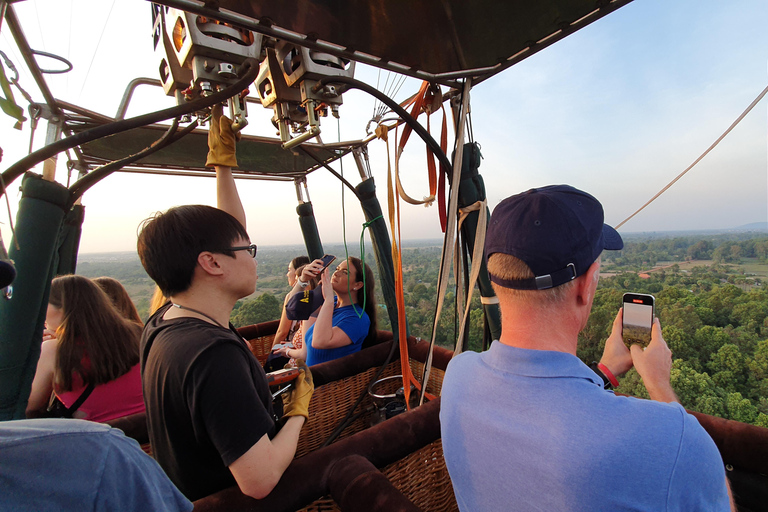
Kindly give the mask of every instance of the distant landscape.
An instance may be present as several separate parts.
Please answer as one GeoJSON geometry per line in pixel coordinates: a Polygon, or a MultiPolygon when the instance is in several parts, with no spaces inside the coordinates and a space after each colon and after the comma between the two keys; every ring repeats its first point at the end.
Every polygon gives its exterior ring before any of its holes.
{"type": "MultiPolygon", "coordinates": [[[[580,335],[578,356],[587,363],[598,360],[625,292],[650,293],[656,297],[656,311],[663,326],[663,334],[673,353],[672,383],[684,406],[697,411],[768,427],[768,234],[762,223],[750,231],[623,234],[625,248],[621,251],[608,251],[603,254],[601,278],[588,325],[580,335]]],[[[403,243],[404,286],[407,317],[411,335],[430,340],[441,247],[441,240],[420,240],[403,243]]],[[[285,275],[289,260],[305,251],[302,246],[258,247],[258,287],[254,295],[238,302],[231,319],[237,327],[278,318],[283,298],[289,289],[285,275]]],[[[77,272],[88,277],[110,276],[122,281],[145,319],[154,285],[144,271],[135,253],[80,254],[77,272]]],[[[455,286],[453,282],[449,287],[435,342],[452,350],[458,323],[455,307],[455,286]]],[[[468,349],[481,350],[483,346],[483,316],[478,294],[474,293],[470,315],[468,349]]],[[[632,370],[621,379],[620,392],[632,395],[648,397],[636,371],[632,370]]],[[[381,292],[377,289],[380,329],[391,329],[381,292]]],[[[326,245],[325,251],[343,258],[345,250],[343,245],[326,245]]],[[[372,248],[366,248],[366,259],[377,275],[372,248]]],[[[351,255],[360,256],[355,242],[349,248],[351,255]]]]}

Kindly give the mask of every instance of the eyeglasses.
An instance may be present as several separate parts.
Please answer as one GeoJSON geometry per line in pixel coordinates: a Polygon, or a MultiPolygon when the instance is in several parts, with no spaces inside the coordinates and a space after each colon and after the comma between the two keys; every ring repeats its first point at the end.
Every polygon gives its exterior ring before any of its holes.
{"type": "Polygon", "coordinates": [[[247,246],[230,247],[228,250],[233,251],[246,250],[251,256],[251,257],[255,258],[257,253],[257,245],[255,244],[251,244],[247,246]]]}

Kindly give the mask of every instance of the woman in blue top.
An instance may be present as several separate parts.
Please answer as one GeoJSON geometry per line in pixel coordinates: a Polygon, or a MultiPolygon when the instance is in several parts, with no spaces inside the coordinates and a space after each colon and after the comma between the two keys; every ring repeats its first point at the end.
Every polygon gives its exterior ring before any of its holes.
{"type": "MultiPolygon", "coordinates": [[[[309,366],[339,358],[358,351],[362,348],[363,342],[376,336],[376,308],[374,292],[375,282],[371,269],[357,258],[350,257],[339,264],[331,277],[327,269],[321,273],[321,287],[324,299],[322,304],[313,314],[316,318],[315,322],[304,334],[304,347],[306,347],[306,361],[309,366]]],[[[322,260],[317,259],[305,267],[296,286],[301,287],[301,282],[307,282],[323,268],[322,260]]],[[[301,356],[295,348],[288,351],[289,357],[301,356]]]]}

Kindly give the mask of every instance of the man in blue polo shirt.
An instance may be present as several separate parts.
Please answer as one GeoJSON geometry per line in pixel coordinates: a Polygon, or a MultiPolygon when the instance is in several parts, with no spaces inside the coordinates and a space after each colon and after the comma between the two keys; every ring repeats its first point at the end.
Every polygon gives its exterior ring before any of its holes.
{"type": "Polygon", "coordinates": [[[559,185],[533,189],[506,199],[493,210],[485,246],[492,283],[499,299],[502,317],[502,334],[486,353],[463,353],[450,361],[442,388],[441,425],[445,459],[461,511],[525,510],[593,511],[732,510],[723,464],[715,444],[693,416],[686,414],[670,385],[671,353],[662,336],[658,319],[654,322],[651,342],[644,351],[638,344],[626,349],[621,336],[621,310],[616,318],[601,361],[593,370],[576,357],[578,334],[587,323],[598,280],[601,251],[622,249],[623,243],[616,230],[604,224],[602,206],[593,196],[569,186],[559,185]],[[617,396],[606,388],[634,365],[653,400],[617,396]]]}

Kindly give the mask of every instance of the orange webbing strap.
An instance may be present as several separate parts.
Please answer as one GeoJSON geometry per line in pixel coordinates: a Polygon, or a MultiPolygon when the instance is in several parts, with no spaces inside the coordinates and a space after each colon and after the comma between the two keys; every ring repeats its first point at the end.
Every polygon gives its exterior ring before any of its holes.
{"type": "MultiPolygon", "coordinates": [[[[388,130],[386,126],[380,125],[376,130],[377,137],[385,141],[387,146],[388,166],[387,180],[388,198],[388,211],[392,235],[392,254],[395,276],[395,286],[398,322],[398,336],[400,352],[400,359],[403,381],[404,396],[407,408],[410,409],[410,387],[412,383],[421,392],[421,386],[412,373],[409,362],[406,328],[406,320],[404,299],[400,226],[400,213],[399,202],[396,197],[392,176],[389,144],[388,143],[388,130]]],[[[425,395],[430,399],[434,399],[433,395],[425,395]]]]}
{"type": "MultiPolygon", "coordinates": [[[[427,115],[427,131],[431,133],[430,116],[439,109],[443,110],[441,145],[441,150],[445,153],[447,149],[447,121],[442,102],[442,95],[438,85],[432,86],[425,80],[417,94],[404,104],[404,106],[412,105],[411,114],[415,120],[424,111],[427,115]]],[[[406,194],[401,184],[399,176],[399,160],[412,130],[412,126],[406,125],[402,134],[395,158],[396,158],[395,169],[397,185],[397,191],[401,198],[407,202],[415,205],[424,204],[429,207],[433,202],[438,191],[438,182],[439,178],[434,160],[434,152],[426,146],[429,189],[429,196],[425,197],[422,201],[416,200],[406,194]]],[[[441,228],[444,233],[446,224],[445,201],[443,197],[439,214],[441,228]]],[[[439,185],[444,197],[445,186],[441,181],[439,185]]],[[[441,169],[445,173],[449,170],[441,169]]]]}
{"type": "MultiPolygon", "coordinates": [[[[402,106],[405,108],[409,105],[413,105],[410,114],[415,120],[420,114],[424,104],[424,98],[427,92],[429,85],[428,81],[423,81],[418,93],[402,106]]],[[[412,127],[406,124],[400,139],[396,156],[397,158],[402,153],[412,131],[412,127]]]]}
{"type": "MultiPolygon", "coordinates": [[[[450,169],[443,169],[441,164],[441,172],[438,177],[439,181],[437,194],[438,202],[438,210],[442,232],[445,233],[447,222],[447,216],[445,196],[445,180],[448,172],[453,171],[450,169]]],[[[447,152],[447,116],[443,105],[441,103],[441,107],[443,115],[441,136],[440,147],[444,154],[447,152]]],[[[429,154],[433,156],[431,150],[429,154]]]]}

